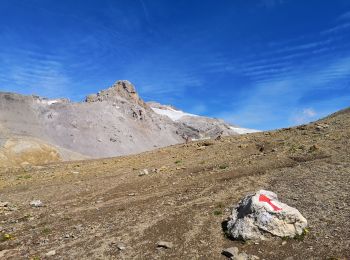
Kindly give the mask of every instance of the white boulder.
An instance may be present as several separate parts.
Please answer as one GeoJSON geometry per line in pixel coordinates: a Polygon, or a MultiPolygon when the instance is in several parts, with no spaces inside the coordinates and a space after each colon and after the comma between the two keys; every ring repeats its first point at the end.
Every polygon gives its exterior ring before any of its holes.
{"type": "Polygon", "coordinates": [[[41,200],[33,200],[30,202],[30,206],[35,207],[43,207],[44,206],[41,200]]]}
{"type": "Polygon", "coordinates": [[[298,210],[279,201],[276,194],[270,191],[260,190],[254,194],[244,197],[233,210],[228,222],[227,229],[229,235],[234,239],[247,240],[263,240],[267,238],[266,234],[282,237],[294,237],[298,235],[302,235],[307,225],[307,221],[298,210]]]}

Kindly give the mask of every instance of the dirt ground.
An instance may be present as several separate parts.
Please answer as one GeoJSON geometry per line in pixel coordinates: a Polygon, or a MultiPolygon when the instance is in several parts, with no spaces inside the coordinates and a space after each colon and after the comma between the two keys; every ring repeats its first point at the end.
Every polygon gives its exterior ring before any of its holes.
{"type": "Polygon", "coordinates": [[[260,133],[223,138],[216,141],[203,141],[169,147],[137,155],[99,160],[71,162],[21,168],[4,168],[0,170],[0,201],[10,203],[0,208],[0,259],[226,259],[220,252],[227,247],[237,246],[240,251],[255,255],[262,259],[350,259],[350,111],[346,110],[324,120],[305,126],[260,133]],[[233,241],[226,237],[222,227],[232,208],[243,196],[263,188],[278,194],[281,201],[297,208],[308,219],[310,232],[303,238],[284,240],[277,238],[257,243],[233,241]],[[159,240],[174,243],[171,249],[157,248],[159,240]],[[44,203],[44,207],[33,208],[29,204],[32,199],[39,199],[44,203]],[[51,250],[55,250],[55,256],[45,256],[51,250]],[[138,176],[146,168],[150,174],[138,176]],[[122,245],[126,246],[124,250],[117,249],[122,245]]]}

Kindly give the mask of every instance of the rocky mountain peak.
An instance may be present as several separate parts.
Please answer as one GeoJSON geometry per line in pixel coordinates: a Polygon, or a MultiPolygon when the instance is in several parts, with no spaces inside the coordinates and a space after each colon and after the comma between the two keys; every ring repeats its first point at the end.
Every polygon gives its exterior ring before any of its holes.
{"type": "Polygon", "coordinates": [[[137,94],[135,87],[132,83],[127,80],[118,80],[113,84],[112,88],[115,88],[118,92],[123,93],[127,93],[131,95],[132,94],[137,94]]]}
{"type": "Polygon", "coordinates": [[[142,99],[139,97],[133,84],[126,80],[119,80],[108,90],[112,92],[113,95],[115,93],[124,98],[128,100],[132,100],[137,102],[138,101],[142,99]]]}
{"type": "Polygon", "coordinates": [[[120,101],[121,98],[126,100],[132,103],[137,104],[145,108],[148,108],[148,106],[139,96],[133,84],[126,80],[117,80],[110,88],[101,91],[96,94],[93,94],[86,97],[86,102],[90,103],[95,102],[109,101],[116,102],[120,101]]]}

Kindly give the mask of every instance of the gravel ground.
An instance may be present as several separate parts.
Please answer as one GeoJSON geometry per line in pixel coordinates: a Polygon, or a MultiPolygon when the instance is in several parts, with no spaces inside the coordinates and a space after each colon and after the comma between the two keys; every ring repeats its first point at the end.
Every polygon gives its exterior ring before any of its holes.
{"type": "Polygon", "coordinates": [[[350,183],[350,111],[346,110],[321,121],[305,126],[268,132],[223,138],[217,141],[205,141],[173,146],[136,155],[106,159],[52,164],[24,169],[4,168],[0,170],[0,202],[8,202],[7,206],[0,207],[0,258],[5,259],[226,259],[221,253],[223,249],[235,246],[242,252],[255,255],[262,259],[350,259],[350,236],[349,211],[350,183]],[[232,208],[243,196],[262,188],[271,190],[278,194],[281,201],[297,208],[308,219],[310,232],[304,237],[285,240],[274,238],[260,243],[233,241],[225,237],[222,227],[232,208]],[[36,208],[28,205],[32,199],[40,199],[45,206],[36,208]],[[172,248],[157,248],[159,240],[174,244],[172,248]],[[139,175],[146,168],[150,174],[139,175]]]}

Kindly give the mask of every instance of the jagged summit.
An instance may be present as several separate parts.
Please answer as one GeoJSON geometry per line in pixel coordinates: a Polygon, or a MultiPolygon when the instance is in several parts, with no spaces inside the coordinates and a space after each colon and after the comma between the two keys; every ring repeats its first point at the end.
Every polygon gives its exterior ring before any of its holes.
{"type": "Polygon", "coordinates": [[[95,102],[108,101],[116,102],[121,100],[122,99],[135,103],[145,108],[148,108],[147,104],[141,99],[136,91],[135,86],[130,82],[126,80],[118,80],[109,88],[101,91],[96,94],[92,94],[88,96],[87,96],[85,101],[89,103],[95,102]]]}

